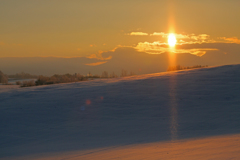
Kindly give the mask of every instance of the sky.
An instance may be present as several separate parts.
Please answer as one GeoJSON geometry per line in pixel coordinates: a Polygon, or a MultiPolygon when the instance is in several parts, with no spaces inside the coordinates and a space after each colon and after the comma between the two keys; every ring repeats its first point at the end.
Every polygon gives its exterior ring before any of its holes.
{"type": "Polygon", "coordinates": [[[192,48],[184,49],[183,45],[209,43],[214,45],[214,43],[233,43],[240,44],[240,12],[239,8],[240,4],[240,0],[160,0],[123,0],[119,1],[113,0],[20,0],[0,0],[0,57],[63,57],[67,58],[76,57],[96,57],[103,52],[107,52],[122,47],[131,47],[141,52],[143,51],[152,54],[160,54],[168,51],[167,40],[168,33],[175,33],[177,38],[176,53],[189,53],[201,56],[208,51],[217,50],[217,47],[200,48],[192,48]]]}

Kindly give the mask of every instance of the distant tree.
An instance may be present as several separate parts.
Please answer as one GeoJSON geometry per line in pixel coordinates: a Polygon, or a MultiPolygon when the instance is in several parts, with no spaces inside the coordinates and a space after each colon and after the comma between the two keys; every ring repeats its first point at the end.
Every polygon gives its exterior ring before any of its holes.
{"type": "Polygon", "coordinates": [[[95,78],[99,78],[101,77],[97,74],[96,74],[91,77],[95,78]]]}
{"type": "Polygon", "coordinates": [[[204,66],[200,65],[189,66],[191,67],[188,66],[188,67],[177,65],[175,66],[169,66],[167,70],[168,71],[172,71],[181,70],[190,69],[199,68],[208,67],[208,65],[204,66]]]}
{"type": "Polygon", "coordinates": [[[106,71],[102,72],[102,76],[100,77],[104,78],[108,78],[108,73],[109,72],[106,71]]]}
{"type": "Polygon", "coordinates": [[[21,85],[22,84],[21,81],[16,81],[16,85],[21,85]]]}
{"type": "Polygon", "coordinates": [[[21,85],[21,87],[28,87],[35,86],[36,85],[34,80],[29,80],[31,81],[23,81],[21,85]]]}
{"type": "Polygon", "coordinates": [[[92,75],[90,71],[87,75],[87,77],[90,77],[88,78],[92,77],[92,75]]]}
{"type": "Polygon", "coordinates": [[[131,76],[135,75],[135,73],[131,71],[130,73],[130,77],[131,76]]]}
{"type": "Polygon", "coordinates": [[[87,80],[88,79],[84,76],[80,74],[76,74],[70,75],[72,74],[58,75],[56,74],[50,77],[44,76],[39,76],[36,81],[35,84],[38,85],[45,85],[58,83],[62,83],[75,82],[87,80]]]}
{"type": "Polygon", "coordinates": [[[7,76],[10,78],[21,79],[33,79],[38,78],[38,76],[29,74],[30,73],[20,72],[22,73],[16,73],[15,75],[11,75],[7,76]]]}
{"type": "Polygon", "coordinates": [[[7,76],[3,74],[4,73],[0,71],[0,83],[2,83],[7,84],[8,82],[8,77],[7,76]]]}
{"type": "Polygon", "coordinates": [[[112,78],[117,78],[118,76],[113,72],[112,72],[109,77],[112,78]]]}
{"type": "Polygon", "coordinates": [[[127,74],[127,70],[122,69],[121,73],[121,77],[125,77],[129,74],[127,74]]]}

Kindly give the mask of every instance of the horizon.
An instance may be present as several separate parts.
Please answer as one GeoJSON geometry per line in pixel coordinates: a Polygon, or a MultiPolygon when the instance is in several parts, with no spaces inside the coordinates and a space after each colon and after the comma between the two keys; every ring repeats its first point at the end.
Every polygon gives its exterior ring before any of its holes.
{"type": "MultiPolygon", "coordinates": [[[[130,47],[118,48],[113,51],[100,53],[101,55],[90,57],[73,57],[69,58],[55,57],[4,57],[0,58],[0,70],[6,74],[14,74],[18,73],[23,72],[35,75],[47,75],[62,74],[71,73],[69,74],[79,73],[85,75],[90,72],[93,74],[101,74],[103,71],[119,73],[122,69],[134,72],[136,74],[144,74],[161,72],[166,71],[169,66],[174,66],[178,65],[185,66],[203,65],[214,66],[219,65],[240,64],[240,45],[236,44],[216,44],[214,45],[220,48],[217,50],[211,50],[207,52],[203,55],[199,56],[189,53],[184,53],[174,54],[175,60],[175,64],[170,64],[171,57],[169,57],[172,53],[150,54],[142,51],[142,52],[130,47]]],[[[203,47],[207,48],[209,44],[205,44],[203,47]]],[[[198,47],[199,43],[194,45],[198,47]]],[[[181,46],[187,48],[189,46],[181,46]]]]}

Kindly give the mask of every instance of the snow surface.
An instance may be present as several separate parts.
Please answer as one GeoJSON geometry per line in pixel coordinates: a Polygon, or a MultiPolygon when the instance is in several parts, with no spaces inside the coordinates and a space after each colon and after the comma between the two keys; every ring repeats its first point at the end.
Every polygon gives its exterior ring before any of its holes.
{"type": "Polygon", "coordinates": [[[158,142],[173,142],[191,138],[195,139],[205,137],[238,134],[240,133],[240,65],[230,65],[226,66],[222,66],[189,70],[142,75],[122,78],[98,80],[75,83],[23,88],[0,86],[0,158],[14,157],[18,157],[38,154],[42,155],[54,153],[89,150],[93,149],[110,147],[134,145],[139,145],[158,142]]]}

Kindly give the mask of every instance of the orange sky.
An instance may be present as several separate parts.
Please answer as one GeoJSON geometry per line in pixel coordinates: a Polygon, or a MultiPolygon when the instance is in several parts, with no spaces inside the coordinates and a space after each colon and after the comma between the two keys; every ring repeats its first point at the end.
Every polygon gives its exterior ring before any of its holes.
{"type": "MultiPolygon", "coordinates": [[[[229,43],[240,43],[240,34],[239,30],[240,26],[240,9],[239,11],[240,1],[236,0],[231,0],[227,1],[221,0],[216,1],[202,0],[171,0],[173,1],[165,0],[160,1],[154,0],[146,0],[130,1],[124,0],[120,1],[104,0],[100,1],[94,0],[84,1],[73,0],[69,1],[59,0],[43,1],[21,0],[0,0],[0,18],[1,22],[0,31],[0,57],[34,57],[38,56],[75,57],[88,56],[103,51],[108,51],[120,46],[127,46],[139,49],[139,45],[143,45],[140,50],[145,50],[149,51],[149,44],[163,44],[167,42],[165,35],[173,31],[179,35],[178,40],[178,44],[194,43],[214,43],[218,42],[229,43]]],[[[158,48],[154,50],[150,48],[154,53],[159,53],[164,52],[164,48],[158,48]]],[[[198,53],[193,51],[197,49],[192,47],[191,53],[198,53]]]]}

